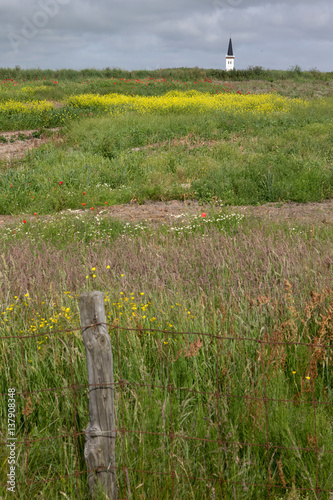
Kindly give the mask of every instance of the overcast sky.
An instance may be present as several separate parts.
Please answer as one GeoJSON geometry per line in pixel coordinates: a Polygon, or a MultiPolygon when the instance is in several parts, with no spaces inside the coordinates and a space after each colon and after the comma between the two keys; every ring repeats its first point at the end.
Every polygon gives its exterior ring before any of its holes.
{"type": "Polygon", "coordinates": [[[153,69],[171,67],[225,68],[225,58],[230,34],[233,42],[236,69],[244,69],[250,66],[259,66],[272,69],[287,69],[298,64],[304,70],[316,67],[319,71],[333,71],[333,0],[74,0],[0,0],[0,67],[43,68],[57,69],[66,68],[80,69],[91,68],[153,69]]]}

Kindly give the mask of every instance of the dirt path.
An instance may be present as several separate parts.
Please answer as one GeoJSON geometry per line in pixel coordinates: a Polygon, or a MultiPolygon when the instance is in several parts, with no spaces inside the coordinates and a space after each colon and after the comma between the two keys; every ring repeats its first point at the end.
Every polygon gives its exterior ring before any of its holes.
{"type": "Polygon", "coordinates": [[[245,215],[250,215],[277,222],[288,222],[292,224],[294,221],[299,223],[319,225],[320,224],[328,224],[333,225],[333,199],[317,203],[311,202],[302,204],[293,202],[283,203],[269,203],[259,206],[240,206],[231,208],[234,212],[241,213],[245,215]]]}
{"type": "Polygon", "coordinates": [[[237,206],[213,207],[207,204],[202,205],[197,201],[182,201],[175,200],[166,202],[159,201],[157,202],[148,201],[142,205],[132,204],[116,205],[103,209],[103,215],[116,218],[123,221],[141,221],[145,220],[155,222],[171,222],[176,219],[185,220],[189,217],[206,213],[207,217],[214,212],[224,211],[262,218],[267,220],[288,222],[292,223],[297,222],[309,224],[333,224],[333,200],[317,203],[297,204],[299,203],[270,203],[259,206],[237,206]]]}
{"type": "Polygon", "coordinates": [[[30,221],[56,219],[65,214],[70,214],[74,216],[86,214],[87,217],[92,217],[98,214],[102,217],[110,217],[125,222],[148,222],[156,224],[160,223],[185,222],[195,215],[199,216],[204,212],[208,218],[214,212],[225,211],[229,213],[236,213],[260,218],[266,221],[285,222],[290,224],[299,223],[314,225],[333,225],[333,200],[317,203],[300,204],[296,203],[270,203],[259,206],[240,206],[212,207],[212,205],[202,205],[197,201],[185,201],[173,200],[165,202],[159,201],[155,202],[149,201],[142,205],[134,203],[104,207],[96,207],[93,212],[89,210],[67,210],[55,215],[14,215],[0,215],[0,228],[17,224],[21,224],[23,220],[30,221]]]}

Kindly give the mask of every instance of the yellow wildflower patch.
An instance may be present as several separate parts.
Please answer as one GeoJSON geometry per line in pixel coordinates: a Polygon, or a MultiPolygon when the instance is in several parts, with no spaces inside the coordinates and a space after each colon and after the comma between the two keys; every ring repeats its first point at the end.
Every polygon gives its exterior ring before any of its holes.
{"type": "Polygon", "coordinates": [[[37,113],[50,110],[54,107],[51,102],[43,101],[32,101],[25,103],[10,99],[10,100],[0,103],[0,113],[3,112],[11,114],[20,113],[37,113]]]}
{"type": "Polygon", "coordinates": [[[136,111],[142,114],[153,112],[165,113],[176,112],[193,112],[222,111],[242,113],[253,112],[263,114],[277,112],[287,112],[295,105],[307,105],[307,101],[300,99],[289,99],[278,94],[273,93],[267,94],[217,94],[203,93],[193,90],[185,92],[177,91],[171,91],[161,96],[132,96],[114,93],[105,95],[93,94],[83,94],[70,96],[66,101],[69,106],[80,108],[98,108],[105,111],[109,111],[114,114],[120,114],[127,111],[136,111]]]}

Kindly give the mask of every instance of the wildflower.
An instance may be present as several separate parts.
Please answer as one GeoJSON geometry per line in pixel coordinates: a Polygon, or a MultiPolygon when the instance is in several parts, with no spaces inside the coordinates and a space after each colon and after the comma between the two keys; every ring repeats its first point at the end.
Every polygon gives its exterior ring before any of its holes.
{"type": "Polygon", "coordinates": [[[296,371],[292,371],[292,374],[296,374],[296,371]]]}
{"type": "Polygon", "coordinates": [[[62,185],[63,183],[63,181],[61,181],[60,180],[59,185],[62,185]]]}
{"type": "Polygon", "coordinates": [[[310,377],[308,376],[304,377],[308,380],[310,380],[310,377]]]}
{"type": "Polygon", "coordinates": [[[86,195],[86,192],[83,192],[83,195],[86,195]]]}
{"type": "Polygon", "coordinates": [[[37,215],[36,211],[34,214],[35,215],[37,215]]]}
{"type": "Polygon", "coordinates": [[[82,203],[83,206],[87,205],[85,204],[87,203],[82,203]]]}
{"type": "Polygon", "coordinates": [[[94,210],[94,207],[91,207],[91,210],[94,210]]]}
{"type": "Polygon", "coordinates": [[[110,265],[109,265],[105,267],[108,269],[110,269],[110,265]]]}
{"type": "Polygon", "coordinates": [[[206,217],[206,213],[202,213],[201,216],[201,217],[205,218],[203,217],[206,217]]]}
{"type": "Polygon", "coordinates": [[[26,223],[26,220],[23,220],[23,223],[26,223]]]}
{"type": "Polygon", "coordinates": [[[95,271],[96,269],[96,267],[94,267],[93,266],[92,271],[95,271]]]}

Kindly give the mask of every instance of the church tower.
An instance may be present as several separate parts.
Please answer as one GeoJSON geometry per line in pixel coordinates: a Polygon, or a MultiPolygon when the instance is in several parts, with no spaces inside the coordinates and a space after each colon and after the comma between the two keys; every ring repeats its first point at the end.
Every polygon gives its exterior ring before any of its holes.
{"type": "Polygon", "coordinates": [[[233,70],[234,68],[234,62],[235,56],[234,58],[233,51],[232,42],[231,37],[229,41],[228,51],[226,57],[226,71],[233,70]]]}

